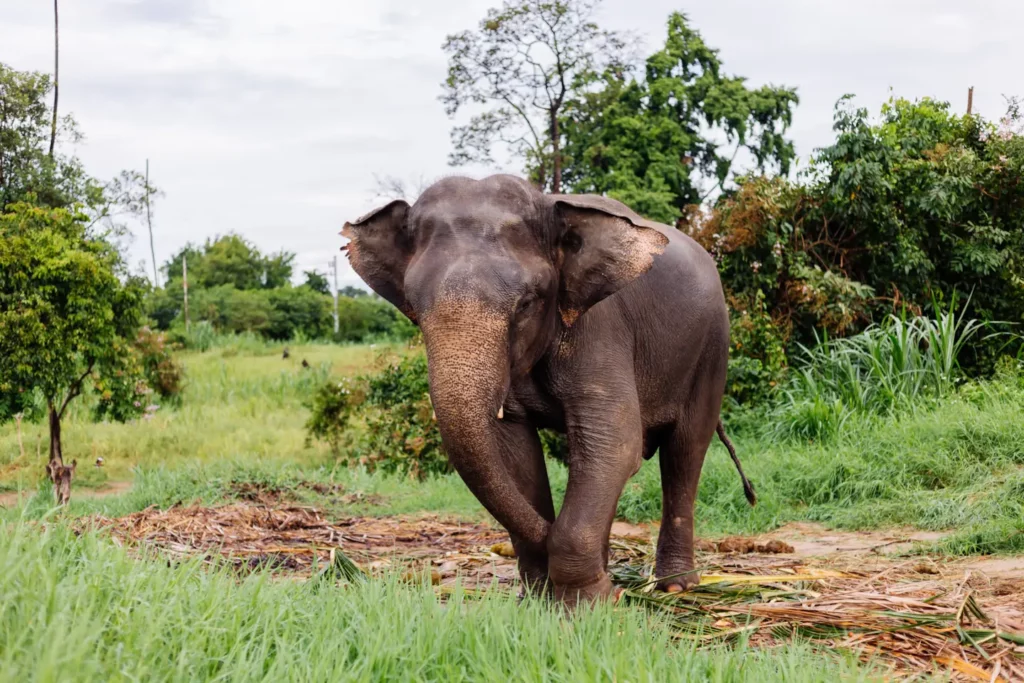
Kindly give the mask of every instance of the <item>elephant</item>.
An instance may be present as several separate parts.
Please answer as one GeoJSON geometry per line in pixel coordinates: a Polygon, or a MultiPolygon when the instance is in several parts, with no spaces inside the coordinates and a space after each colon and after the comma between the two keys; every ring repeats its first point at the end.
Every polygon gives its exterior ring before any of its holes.
{"type": "Polygon", "coordinates": [[[428,362],[429,394],[446,452],[452,465],[485,508],[509,532],[523,585],[571,606],[617,595],[607,572],[610,530],[624,484],[658,451],[664,508],[655,557],[659,589],[680,592],[700,582],[694,559],[694,505],[704,456],[716,431],[728,448],[751,504],[756,498],[720,422],[728,359],[729,317],[716,263],[693,239],[677,229],[644,219],[622,203],[599,195],[547,194],[517,176],[501,174],[483,178],[445,177],[427,188],[414,203],[394,200],[343,226],[344,250],[357,275],[421,329],[428,362]],[[538,431],[543,428],[565,433],[568,445],[568,482],[562,507],[556,517],[538,431]]]}

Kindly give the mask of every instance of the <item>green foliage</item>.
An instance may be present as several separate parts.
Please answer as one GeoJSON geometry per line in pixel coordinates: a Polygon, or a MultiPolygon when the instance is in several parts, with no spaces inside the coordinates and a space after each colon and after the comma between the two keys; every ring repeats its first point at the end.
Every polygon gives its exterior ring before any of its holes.
{"type": "Polygon", "coordinates": [[[262,254],[256,246],[238,234],[229,234],[208,239],[201,248],[189,243],[172,257],[165,267],[169,279],[181,281],[183,271],[183,260],[187,258],[189,288],[212,288],[229,285],[238,290],[271,289],[284,286],[290,280],[295,254],[282,251],[276,254],[262,254]]]}
{"type": "Polygon", "coordinates": [[[465,31],[447,37],[442,48],[449,57],[448,73],[441,98],[450,117],[468,108],[475,111],[469,122],[451,129],[453,148],[449,161],[453,166],[474,162],[493,164],[492,150],[496,142],[526,163],[529,175],[538,187],[561,193],[561,170],[563,163],[561,123],[564,109],[570,98],[579,97],[604,69],[625,70],[625,41],[615,33],[601,30],[594,21],[599,0],[505,0],[501,7],[490,9],[476,31],[465,31]]]}
{"type": "Polygon", "coordinates": [[[100,370],[93,371],[93,384],[97,399],[93,407],[93,416],[96,421],[107,419],[125,423],[151,413],[157,406],[150,403],[150,396],[154,391],[146,384],[146,373],[139,354],[126,339],[114,339],[111,358],[100,370]]]}
{"type": "Polygon", "coordinates": [[[52,81],[48,75],[34,72],[19,72],[0,62],[0,213],[13,204],[22,202],[44,207],[63,208],[84,214],[90,227],[101,227],[112,235],[123,235],[127,229],[123,219],[142,216],[145,196],[153,199],[161,194],[157,188],[146,184],[145,175],[135,171],[124,171],[105,184],[88,175],[78,157],[62,153],[63,143],[78,143],[82,137],[72,116],[66,115],[57,120],[57,144],[51,155],[49,147],[52,117],[52,81]]]}
{"type": "Polygon", "coordinates": [[[304,271],[305,281],[304,286],[322,294],[327,295],[331,295],[331,289],[327,277],[314,270],[312,271],[304,271]]]}
{"type": "Polygon", "coordinates": [[[134,343],[135,349],[139,356],[148,385],[163,401],[179,402],[181,392],[183,388],[184,372],[183,366],[173,356],[166,335],[144,326],[139,330],[134,343]]]}
{"type": "Polygon", "coordinates": [[[51,406],[60,406],[80,391],[82,382],[94,369],[102,374],[133,372],[136,368],[125,360],[141,312],[142,284],[125,273],[119,253],[109,242],[89,235],[81,217],[63,209],[46,209],[21,203],[8,206],[8,212],[0,214],[0,393],[14,409],[37,388],[51,406]]]}
{"type": "MultiPolygon", "coordinates": [[[[420,351],[400,359],[388,361],[379,371],[351,379],[329,381],[318,389],[311,405],[311,415],[306,424],[307,438],[327,442],[343,463],[351,467],[362,466],[373,472],[394,473],[420,479],[430,475],[451,473],[452,468],[445,453],[429,396],[428,366],[426,356],[420,351]]],[[[545,454],[563,464],[567,462],[568,447],[565,436],[549,430],[540,430],[540,438],[545,454]]]]}
{"type": "Polygon", "coordinates": [[[321,386],[314,395],[310,406],[311,414],[305,425],[307,432],[307,443],[313,439],[319,439],[329,444],[335,454],[339,454],[352,415],[365,402],[365,381],[343,378],[339,380],[331,380],[321,386]]]}
{"type": "Polygon", "coordinates": [[[443,450],[439,431],[430,401],[426,356],[417,352],[385,367],[381,372],[367,378],[367,383],[364,439],[360,444],[358,462],[373,471],[404,474],[416,478],[423,478],[428,475],[449,473],[453,470],[443,450]]]}
{"type": "Polygon", "coordinates": [[[728,395],[737,402],[751,404],[762,403],[774,393],[775,388],[782,380],[786,370],[787,362],[784,343],[777,326],[766,307],[763,294],[757,291],[752,302],[746,306],[734,302],[731,313],[730,354],[728,374],[728,395]]]}
{"type": "Polygon", "coordinates": [[[420,479],[433,474],[445,474],[452,469],[442,448],[440,435],[430,402],[426,357],[420,352],[395,361],[389,362],[378,372],[352,380],[330,381],[318,390],[311,405],[312,413],[306,425],[308,436],[326,441],[346,465],[366,467],[370,471],[401,474],[420,479]],[[365,428],[357,433],[347,431],[353,418],[360,420],[365,428]]]}
{"type": "MultiPolygon", "coordinates": [[[[80,163],[76,158],[57,153],[52,157],[47,153],[52,115],[48,102],[52,89],[52,81],[48,75],[32,72],[19,72],[0,62],[0,212],[10,204],[29,201],[47,206],[68,207],[81,200],[90,190],[94,190],[80,163]]],[[[79,137],[72,117],[64,117],[57,122],[61,137],[76,141],[79,137]]]]}
{"type": "MultiPolygon", "coordinates": [[[[813,343],[817,331],[837,337],[855,333],[889,312],[919,314],[929,309],[939,316],[932,292],[970,294],[974,314],[984,322],[1024,323],[1024,187],[1024,138],[1019,134],[1020,114],[1014,103],[998,127],[975,116],[954,116],[947,104],[925,99],[915,102],[893,98],[882,109],[880,120],[872,122],[864,109],[852,109],[846,97],[836,106],[836,142],[817,153],[802,185],[777,178],[747,178],[736,193],[721,200],[712,213],[692,213],[687,230],[718,259],[723,281],[733,298],[748,301],[760,291],[790,349],[813,343]]],[[[1001,351],[1016,352],[1020,342],[1005,350],[1006,338],[976,338],[962,350],[962,362],[973,372],[987,372],[1001,351]]]]}
{"type": "Polygon", "coordinates": [[[871,326],[859,334],[844,338],[824,338],[812,348],[801,346],[802,356],[773,413],[771,431],[776,435],[806,439],[827,439],[836,436],[849,414],[892,415],[950,395],[961,378],[958,360],[964,347],[985,328],[979,321],[966,318],[964,313],[956,314],[955,301],[936,318],[923,317],[901,318],[891,315],[881,324],[871,326]]]}
{"type": "Polygon", "coordinates": [[[675,12],[668,18],[666,46],[646,59],[644,79],[635,80],[625,68],[611,68],[604,73],[600,87],[577,93],[566,103],[563,127],[565,134],[565,185],[574,192],[605,194],[624,202],[643,215],[667,224],[677,223],[687,206],[699,204],[711,193],[725,189],[735,174],[734,162],[741,151],[751,158],[758,170],[774,169],[786,175],[795,156],[792,143],[784,137],[798,99],[794,89],[770,86],[750,89],[741,77],[724,75],[718,51],[708,46],[682,13],[675,12]]]}

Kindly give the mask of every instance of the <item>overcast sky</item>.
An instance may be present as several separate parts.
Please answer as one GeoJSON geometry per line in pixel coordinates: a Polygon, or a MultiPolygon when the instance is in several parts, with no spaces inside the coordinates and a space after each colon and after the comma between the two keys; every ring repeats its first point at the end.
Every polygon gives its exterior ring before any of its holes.
{"type": "MultiPolygon", "coordinates": [[[[296,251],[298,270],[325,267],[341,245],[340,226],[380,202],[374,198],[374,174],[396,176],[412,183],[453,172],[446,164],[450,124],[437,98],[447,65],[440,47],[447,34],[476,26],[493,0],[61,0],[61,113],[73,112],[87,138],[76,151],[94,176],[110,177],[123,168],[142,168],[149,157],[153,182],[167,193],[154,212],[157,260],[162,263],[184,243],[235,230],[265,249],[296,251]]],[[[801,100],[791,132],[801,158],[831,140],[832,105],[843,93],[856,93],[858,103],[875,111],[890,93],[913,98],[931,96],[950,101],[956,111],[964,111],[968,86],[975,86],[975,110],[996,119],[1005,111],[1002,94],[1024,95],[1024,0],[704,0],[606,0],[598,18],[604,28],[633,30],[644,40],[644,55],[663,44],[665,20],[673,9],[686,12],[711,46],[719,47],[727,72],[746,76],[753,85],[772,83],[797,87],[801,100]]],[[[0,60],[19,70],[52,71],[52,5],[44,0],[0,0],[0,60]]],[[[149,257],[148,238],[136,225],[133,264],[149,257]]],[[[340,258],[340,285],[360,283],[340,258]]],[[[470,175],[482,175],[489,169],[470,169],[470,175]]]]}

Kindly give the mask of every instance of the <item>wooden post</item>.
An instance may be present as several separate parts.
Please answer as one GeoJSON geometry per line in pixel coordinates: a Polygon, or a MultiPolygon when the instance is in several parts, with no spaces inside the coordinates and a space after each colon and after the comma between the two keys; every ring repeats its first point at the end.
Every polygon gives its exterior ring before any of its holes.
{"type": "Polygon", "coordinates": [[[155,249],[154,242],[151,219],[150,202],[149,164],[149,159],[146,159],[145,194],[146,215],[150,241],[154,280],[154,287],[159,287],[159,283],[157,267],[157,263],[155,257],[155,249]]]}
{"type": "Polygon", "coordinates": [[[188,307],[188,294],[187,271],[187,255],[184,253],[182,257],[183,279],[184,304],[183,307],[185,320],[186,332],[189,333],[190,325],[188,307]]]}
{"type": "Polygon", "coordinates": [[[967,115],[972,115],[973,107],[973,94],[974,86],[970,86],[968,92],[967,111],[967,115]]]}

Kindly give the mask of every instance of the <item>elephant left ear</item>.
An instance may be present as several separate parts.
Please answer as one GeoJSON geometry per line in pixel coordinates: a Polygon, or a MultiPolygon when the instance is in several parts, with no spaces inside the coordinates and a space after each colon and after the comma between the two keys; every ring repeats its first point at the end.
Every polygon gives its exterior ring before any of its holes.
{"type": "Polygon", "coordinates": [[[559,312],[565,325],[570,326],[590,308],[644,274],[652,267],[655,257],[663,253],[668,243],[668,238],[659,228],[659,224],[644,219],[620,202],[597,195],[553,195],[555,218],[562,228],[561,250],[562,256],[559,298],[559,312]]]}

